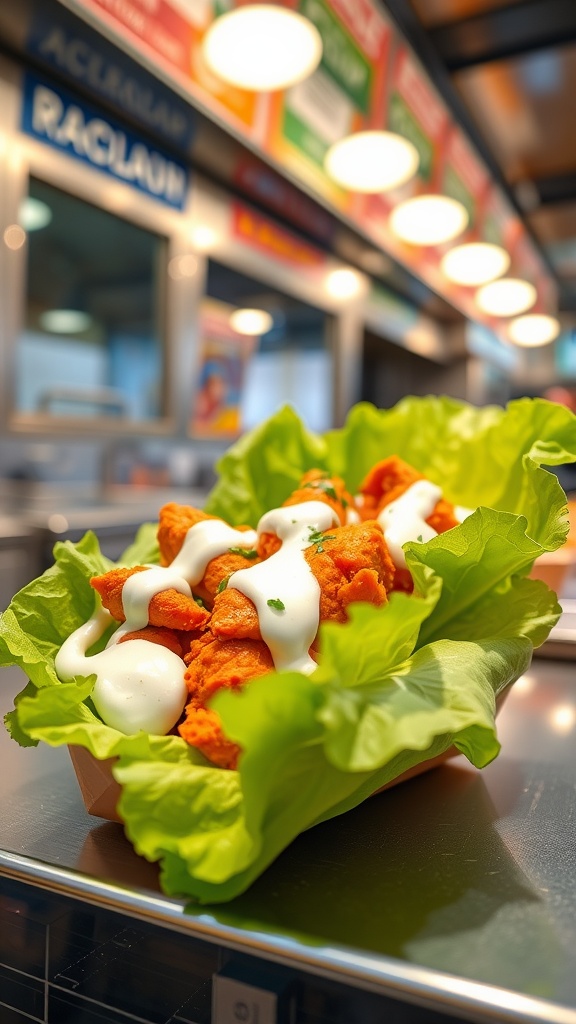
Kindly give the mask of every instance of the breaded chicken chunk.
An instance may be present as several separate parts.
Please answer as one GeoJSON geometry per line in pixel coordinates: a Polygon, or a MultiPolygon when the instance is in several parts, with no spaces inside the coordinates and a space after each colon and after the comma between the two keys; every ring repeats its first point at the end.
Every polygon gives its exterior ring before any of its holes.
{"type": "MultiPolygon", "coordinates": [[[[167,589],[154,595],[149,602],[148,616],[150,625],[188,631],[200,629],[205,626],[209,618],[208,611],[191,598],[173,589],[167,589]]],[[[90,580],[91,585],[100,595],[103,605],[117,621],[124,622],[126,618],[122,600],[122,590],[126,580],[136,573],[148,571],[144,565],[130,568],[122,567],[113,569],[102,575],[94,577],[90,580]]]]}
{"type": "MultiPolygon", "coordinates": [[[[199,522],[218,519],[195,508],[170,502],[161,509],[159,518],[158,539],[162,564],[169,565],[180,551],[188,530],[199,522]]],[[[201,580],[193,586],[194,594],[200,598],[208,608],[212,608],[215,596],[222,583],[234,572],[240,569],[249,567],[259,560],[258,552],[249,545],[245,547],[233,548],[211,560],[208,564],[201,580]]],[[[247,526],[240,526],[238,530],[245,532],[251,528],[247,526]]]]}
{"type": "MultiPolygon", "coordinates": [[[[342,479],[319,469],[311,469],[304,474],[297,489],[282,503],[284,507],[311,501],[319,501],[330,506],[337,517],[340,524],[344,525],[347,521],[348,510],[354,506],[354,499],[348,492],[342,479]]],[[[279,549],[280,541],[274,534],[262,533],[259,539],[258,550],[262,559],[269,557],[279,549]]]]}
{"type": "MultiPolygon", "coordinates": [[[[425,478],[422,474],[398,457],[394,455],[378,463],[373,467],[360,486],[360,493],[363,499],[358,508],[362,519],[376,519],[383,508],[401,496],[414,483],[425,478]]],[[[458,525],[459,522],[454,513],[454,506],[449,502],[441,498],[426,521],[437,533],[442,533],[458,525]]]]}
{"type": "MultiPolygon", "coordinates": [[[[320,621],[346,621],[348,605],[354,601],[366,601],[378,605],[387,601],[387,591],[391,589],[395,570],[384,541],[382,528],[376,521],[331,528],[322,538],[304,550],[304,557],[320,586],[320,621]]],[[[242,638],[248,640],[261,640],[261,635],[256,608],[251,600],[230,585],[216,596],[210,622],[210,631],[220,639],[242,638]]]]}
{"type": "Polygon", "coordinates": [[[185,677],[191,699],[186,708],[186,718],[178,727],[179,733],[188,743],[201,751],[212,763],[225,768],[236,768],[241,748],[224,736],[218,714],[205,704],[221,688],[239,689],[250,679],[274,670],[274,664],[269,650],[263,642],[235,640],[221,641],[207,633],[192,644],[185,677]]]}

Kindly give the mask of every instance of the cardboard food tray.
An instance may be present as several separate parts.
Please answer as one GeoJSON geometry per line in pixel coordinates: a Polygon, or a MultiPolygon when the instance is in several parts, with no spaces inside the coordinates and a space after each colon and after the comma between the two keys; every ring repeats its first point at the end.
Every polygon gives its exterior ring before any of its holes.
{"type": "MultiPolygon", "coordinates": [[[[86,809],[92,815],[112,821],[123,822],[117,810],[117,805],[121,792],[121,785],[113,778],[112,769],[115,759],[98,760],[88,750],[79,746],[72,745],[68,747],[86,809]]],[[[403,773],[375,792],[381,792],[440,765],[460,753],[455,747],[451,747],[441,755],[424,761],[403,773]]],[[[500,693],[496,701],[497,715],[511,687],[510,686],[500,693]]]]}

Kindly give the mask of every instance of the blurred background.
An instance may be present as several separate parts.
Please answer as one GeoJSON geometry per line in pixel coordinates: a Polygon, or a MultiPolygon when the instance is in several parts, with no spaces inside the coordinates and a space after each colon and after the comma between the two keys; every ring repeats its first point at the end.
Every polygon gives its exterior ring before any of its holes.
{"type": "MultiPolygon", "coordinates": [[[[166,499],[200,504],[214,480],[214,463],[232,440],[288,402],[314,431],[343,424],[349,407],[362,399],[387,408],[407,394],[447,394],[480,405],[542,395],[576,409],[576,152],[573,96],[576,86],[576,6],[572,0],[291,0],[265,5],[226,0],[8,0],[0,9],[0,606],[49,564],[54,541],[96,529],[106,553],[115,558],[166,499]]],[[[558,475],[571,496],[576,490],[576,473],[562,466],[558,475]]]]}

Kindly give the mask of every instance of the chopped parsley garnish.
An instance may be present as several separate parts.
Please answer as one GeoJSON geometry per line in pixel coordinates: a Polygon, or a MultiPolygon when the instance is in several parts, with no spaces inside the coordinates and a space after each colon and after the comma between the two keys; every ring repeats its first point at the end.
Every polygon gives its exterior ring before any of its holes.
{"type": "Polygon", "coordinates": [[[231,574],[223,578],[218,585],[216,593],[220,593],[225,590],[228,584],[231,574]]]}
{"type": "Polygon", "coordinates": [[[201,597],[194,595],[194,599],[198,606],[202,608],[204,607],[204,603],[201,597]]]}
{"type": "Polygon", "coordinates": [[[230,547],[228,550],[230,553],[239,555],[249,560],[252,560],[258,557],[258,551],[252,548],[230,547]]]}
{"type": "Polygon", "coordinates": [[[315,545],[317,553],[323,553],[324,551],[323,542],[327,540],[335,539],[335,535],[325,534],[321,531],[318,530],[313,527],[309,527],[309,535],[308,540],[310,545],[315,545]]]}
{"type": "Polygon", "coordinates": [[[304,484],[304,488],[309,488],[322,491],[322,492],[335,501],[338,501],[338,497],[333,484],[328,480],[322,479],[308,482],[304,484]]]}
{"type": "Polygon", "coordinates": [[[421,533],[419,536],[418,534],[417,540],[418,542],[423,543],[423,537],[421,533]]]}
{"type": "Polygon", "coordinates": [[[267,599],[267,605],[270,607],[275,609],[279,611],[285,611],[285,605],[279,598],[267,599]]]}

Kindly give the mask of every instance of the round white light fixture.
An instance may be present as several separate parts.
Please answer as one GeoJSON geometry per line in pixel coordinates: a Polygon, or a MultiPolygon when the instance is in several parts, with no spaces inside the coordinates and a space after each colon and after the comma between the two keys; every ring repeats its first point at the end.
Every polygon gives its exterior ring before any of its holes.
{"type": "Polygon", "coordinates": [[[231,315],[229,319],[230,326],[239,333],[251,336],[257,336],[265,334],[272,328],[274,321],[270,313],[262,309],[248,308],[242,308],[234,311],[231,315]]]}
{"type": "Polygon", "coordinates": [[[435,246],[451,240],[461,234],[467,226],[469,218],[468,213],[461,203],[449,197],[441,195],[426,194],[405,200],[393,209],[390,216],[390,228],[397,237],[411,244],[421,246],[435,246]]]}
{"type": "Polygon", "coordinates": [[[525,347],[537,347],[553,342],[560,332],[560,322],[554,317],[542,314],[530,314],[516,318],[508,324],[508,336],[514,344],[525,347]]]}
{"type": "Polygon", "coordinates": [[[402,185],[412,178],[418,169],[419,161],[418,151],[410,141],[394,133],[383,131],[367,131],[356,133],[339,140],[327,152],[324,163],[326,172],[336,183],[349,190],[362,193],[377,193],[386,191],[402,185]]]}
{"type": "Polygon", "coordinates": [[[485,285],[476,292],[476,302],[479,308],[486,314],[497,317],[505,317],[516,316],[523,313],[534,305],[537,295],[535,287],[529,282],[521,279],[511,278],[502,278],[485,285]]]}
{"type": "Polygon", "coordinates": [[[353,269],[344,267],[332,270],[326,275],[325,282],[326,290],[331,297],[340,300],[345,300],[353,298],[361,293],[363,282],[361,276],[353,269]]]}
{"type": "Polygon", "coordinates": [[[86,312],[80,310],[63,308],[48,310],[42,313],[39,318],[40,325],[43,329],[52,333],[65,334],[75,334],[83,332],[92,326],[92,317],[86,312]]]}
{"type": "Polygon", "coordinates": [[[33,197],[26,197],[20,205],[18,219],[19,223],[24,230],[28,232],[38,230],[48,225],[52,219],[52,211],[48,204],[40,200],[33,197]]]}
{"type": "Polygon", "coordinates": [[[209,225],[199,224],[193,227],[190,234],[190,239],[193,246],[198,252],[207,252],[217,245],[219,238],[219,233],[209,225]]]}
{"type": "Polygon", "coordinates": [[[509,253],[499,246],[488,243],[479,242],[464,244],[453,248],[444,255],[441,261],[441,269],[447,279],[455,283],[466,286],[481,286],[498,278],[508,270],[510,263],[509,253]]]}
{"type": "Polygon", "coordinates": [[[318,66],[322,53],[322,39],[316,27],[305,17],[289,9],[268,4],[251,4],[232,10],[217,18],[208,29],[203,41],[203,55],[208,68],[221,79],[234,86],[252,91],[270,91],[284,89],[308,77],[318,66]]]}

